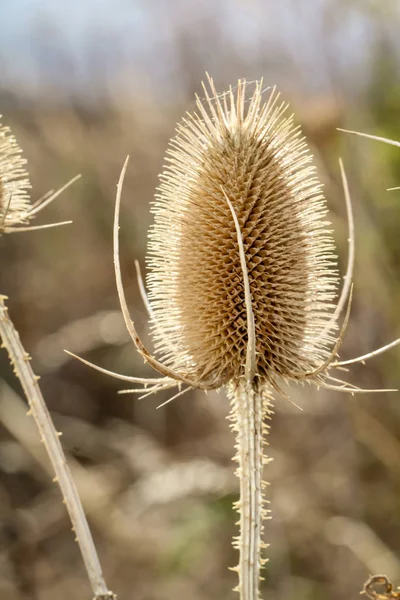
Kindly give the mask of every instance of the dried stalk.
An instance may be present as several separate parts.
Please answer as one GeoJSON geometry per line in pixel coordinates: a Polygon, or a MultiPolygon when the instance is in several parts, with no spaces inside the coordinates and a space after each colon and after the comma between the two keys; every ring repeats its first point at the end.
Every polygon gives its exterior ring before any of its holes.
{"type": "Polygon", "coordinates": [[[240,594],[241,600],[256,600],[260,599],[259,592],[260,570],[267,560],[262,557],[262,551],[266,546],[262,539],[264,527],[263,523],[269,511],[265,507],[265,500],[263,490],[267,484],[263,480],[263,466],[269,460],[265,457],[264,448],[269,427],[265,420],[270,418],[272,411],[271,397],[251,383],[243,382],[239,385],[230,387],[229,392],[231,399],[231,410],[230,419],[232,423],[231,427],[236,435],[236,455],[234,459],[238,464],[236,474],[240,481],[240,500],[234,505],[240,517],[239,524],[240,530],[239,535],[234,541],[234,547],[239,550],[239,565],[232,570],[238,571],[239,583],[236,589],[240,594]]]}
{"type": "Polygon", "coordinates": [[[0,296],[0,334],[2,341],[2,346],[6,348],[15,373],[20,381],[31,409],[27,413],[33,415],[56,475],[54,481],[59,484],[73,527],[80,548],[95,600],[113,600],[117,597],[106,585],[92,537],[75,484],[73,480],[59,440],[60,433],[56,431],[38,384],[38,378],[31,368],[29,355],[25,352],[20,340],[19,335],[9,317],[5,302],[8,297],[0,296]]]}

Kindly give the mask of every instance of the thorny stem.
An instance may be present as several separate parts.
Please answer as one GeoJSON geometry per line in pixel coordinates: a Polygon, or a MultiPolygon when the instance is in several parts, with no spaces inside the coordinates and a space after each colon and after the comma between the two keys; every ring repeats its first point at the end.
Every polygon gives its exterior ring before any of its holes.
{"type": "Polygon", "coordinates": [[[239,550],[239,564],[234,570],[238,571],[239,583],[236,589],[239,593],[241,600],[256,600],[260,598],[259,589],[261,568],[266,561],[262,556],[262,550],[266,547],[262,539],[264,529],[263,524],[268,512],[265,507],[264,489],[267,484],[263,480],[263,465],[269,461],[263,453],[269,426],[264,419],[269,419],[272,412],[271,395],[253,383],[243,381],[236,385],[231,385],[229,392],[231,399],[231,412],[229,417],[232,422],[231,427],[236,436],[236,447],[237,452],[234,460],[239,463],[236,473],[240,481],[240,500],[234,505],[240,516],[238,524],[240,528],[239,535],[234,541],[234,547],[239,550]]]}
{"type": "Polygon", "coordinates": [[[3,346],[7,351],[15,372],[20,381],[28,401],[30,409],[29,414],[33,415],[56,475],[54,480],[59,484],[73,527],[82,555],[94,596],[94,600],[116,600],[115,594],[107,588],[94,544],[78,493],[59,440],[59,434],[56,430],[52,421],[38,384],[38,378],[34,373],[30,365],[30,357],[24,350],[18,334],[9,317],[5,303],[6,297],[0,295],[0,334],[3,346]]]}

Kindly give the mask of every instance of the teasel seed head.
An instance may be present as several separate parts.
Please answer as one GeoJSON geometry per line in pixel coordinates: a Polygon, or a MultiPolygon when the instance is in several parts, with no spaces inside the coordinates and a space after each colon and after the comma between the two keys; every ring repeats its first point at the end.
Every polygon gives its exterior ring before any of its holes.
{"type": "Polygon", "coordinates": [[[22,151],[18,144],[9,127],[3,126],[0,122],[0,232],[17,224],[28,222],[29,211],[31,207],[29,194],[30,184],[28,174],[25,167],[27,161],[22,156],[22,151]]]}
{"type": "Polygon", "coordinates": [[[35,226],[31,226],[30,222],[44,207],[48,205],[59,196],[71,185],[80,178],[80,174],[76,176],[56,191],[52,190],[41,198],[32,204],[30,198],[29,191],[31,187],[28,174],[25,166],[27,162],[22,156],[22,151],[9,127],[3,126],[0,121],[0,233],[19,232],[38,229],[44,229],[71,223],[71,221],[65,221],[35,226]]]}
{"type": "Polygon", "coordinates": [[[215,388],[240,379],[244,374],[248,337],[248,327],[243,272],[239,257],[237,234],[229,201],[238,220],[247,269],[255,331],[255,376],[268,383],[280,378],[298,380],[321,364],[330,354],[332,325],[328,327],[338,286],[334,241],[326,218],[327,208],[306,141],[274,90],[263,92],[262,82],[257,82],[251,95],[245,81],[239,81],[237,89],[218,96],[210,79],[211,97],[206,92],[206,102],[197,99],[197,113],[185,117],[178,127],[176,136],[171,142],[158,194],[152,208],[155,218],[149,237],[148,276],[149,299],[153,310],[153,330],[157,348],[170,367],[200,383],[206,379],[215,381],[215,388]]]}
{"type": "Polygon", "coordinates": [[[354,256],[354,226],[349,190],[343,166],[340,162],[349,226],[349,259],[339,300],[333,305],[339,283],[333,239],[326,217],[327,209],[305,140],[273,88],[264,101],[262,82],[256,82],[253,92],[247,95],[248,85],[240,80],[237,87],[218,97],[210,77],[211,97],[205,87],[206,101],[197,100],[198,112],[183,119],[168,151],[167,165],[161,176],[161,185],[152,209],[155,217],[149,236],[148,277],[149,300],[139,272],[139,285],[152,325],[156,348],[162,356],[159,360],[146,349],[130,316],[121,275],[119,252],[119,215],[123,183],[128,161],[124,165],[118,182],[113,234],[116,283],[122,312],[128,332],[139,353],[163,377],[143,378],[111,372],[78,357],[83,362],[108,375],[142,386],[120,392],[147,395],[177,387],[179,392],[160,407],[194,387],[206,390],[226,386],[231,402],[230,422],[236,438],[236,473],[240,481],[240,501],[234,504],[239,514],[239,534],[233,545],[239,550],[238,585],[241,600],[257,600],[260,596],[260,572],[265,562],[263,532],[268,513],[264,491],[263,467],[268,461],[265,454],[274,390],[287,399],[279,384],[280,380],[308,381],[318,386],[354,394],[366,392],[331,375],[331,369],[365,360],[400,343],[399,339],[367,355],[346,361],[336,360],[349,317],[354,256]],[[336,323],[346,303],[347,309],[339,334],[336,323]]]}

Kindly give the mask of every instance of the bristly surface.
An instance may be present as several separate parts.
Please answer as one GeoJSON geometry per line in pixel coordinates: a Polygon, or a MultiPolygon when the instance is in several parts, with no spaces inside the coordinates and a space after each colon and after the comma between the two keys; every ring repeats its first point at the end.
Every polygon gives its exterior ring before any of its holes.
{"type": "Polygon", "coordinates": [[[28,191],[31,186],[29,181],[28,174],[25,168],[26,161],[22,156],[22,151],[9,128],[4,126],[0,122],[0,231],[16,224],[27,223],[29,212],[31,208],[29,195],[28,191]]]}
{"type": "Polygon", "coordinates": [[[149,234],[148,275],[149,296],[154,315],[153,330],[157,348],[168,365],[198,381],[211,376],[222,386],[243,376],[246,358],[247,328],[243,279],[234,224],[226,198],[230,200],[239,221],[247,264],[256,334],[256,374],[268,384],[277,378],[301,380],[301,374],[311,371],[329,356],[332,328],[326,327],[331,316],[338,283],[333,237],[326,220],[327,207],[312,162],[312,157],[301,133],[274,90],[263,95],[262,82],[257,82],[251,95],[245,81],[240,81],[236,90],[218,97],[211,82],[212,96],[197,102],[198,113],[186,117],[178,127],[178,134],[171,142],[159,192],[152,209],[156,218],[149,234]]]}

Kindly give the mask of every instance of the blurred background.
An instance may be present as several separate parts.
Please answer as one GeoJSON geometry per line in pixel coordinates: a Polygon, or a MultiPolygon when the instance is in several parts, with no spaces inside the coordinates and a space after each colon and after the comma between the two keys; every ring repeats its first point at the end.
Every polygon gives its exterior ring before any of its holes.
{"type": "MultiPolygon", "coordinates": [[[[220,92],[239,78],[264,78],[265,86],[276,84],[291,106],[311,144],[329,204],[342,275],[347,261],[347,227],[337,159],[342,156],[348,173],[356,221],[356,259],[352,313],[341,355],[345,359],[365,353],[400,336],[400,192],[385,190],[400,184],[400,149],[336,131],[339,126],[400,140],[400,4],[395,0],[280,0],[79,0],[0,0],[0,109],[4,124],[11,126],[28,160],[34,200],[81,172],[83,178],[37,218],[35,224],[70,219],[74,224],[57,229],[4,236],[0,239],[0,293],[9,296],[9,312],[41,378],[42,389],[62,439],[88,515],[108,584],[124,600],[233,600],[236,575],[227,569],[238,561],[230,541],[236,530],[231,506],[239,491],[233,472],[233,441],[226,418],[229,408],[225,394],[193,392],[156,411],[169,395],[140,399],[116,394],[124,385],[71,359],[63,352],[64,347],[111,370],[133,375],[150,375],[130,343],[119,312],[112,265],[112,219],[117,179],[127,153],[131,158],[123,195],[121,231],[122,268],[129,303],[141,334],[147,339],[147,320],[136,282],[134,260],[144,261],[150,208],[169,138],[184,112],[192,109],[206,71],[212,75],[220,92]]],[[[303,412],[278,397],[270,438],[269,493],[273,518],[266,526],[269,559],[262,596],[283,600],[356,599],[367,575],[382,571],[400,585],[400,393],[355,395],[295,388],[291,395],[303,412]]],[[[0,355],[0,597],[9,600],[89,599],[91,594],[71,528],[32,419],[26,417],[25,401],[4,350],[0,355]]],[[[347,378],[363,388],[400,388],[399,348],[352,368],[347,378]]]]}

